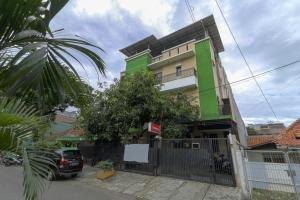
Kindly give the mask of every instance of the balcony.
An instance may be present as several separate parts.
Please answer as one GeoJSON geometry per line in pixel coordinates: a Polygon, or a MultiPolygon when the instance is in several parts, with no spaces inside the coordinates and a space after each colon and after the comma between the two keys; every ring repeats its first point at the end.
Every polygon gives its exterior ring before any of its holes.
{"type": "Polygon", "coordinates": [[[155,69],[167,64],[173,63],[191,57],[195,55],[194,48],[194,40],[187,42],[171,48],[163,51],[161,55],[157,56],[152,58],[151,63],[147,66],[151,69],[155,69]]]}
{"type": "Polygon", "coordinates": [[[198,83],[196,72],[195,68],[188,68],[190,69],[183,70],[179,73],[181,74],[175,73],[169,74],[161,77],[159,78],[157,77],[156,79],[161,91],[169,91],[177,89],[190,88],[196,88],[198,83]]]}

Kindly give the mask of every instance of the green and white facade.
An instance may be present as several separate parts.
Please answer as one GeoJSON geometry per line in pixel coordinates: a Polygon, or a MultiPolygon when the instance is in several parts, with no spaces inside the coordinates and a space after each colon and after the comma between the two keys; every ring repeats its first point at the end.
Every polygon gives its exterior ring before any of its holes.
{"type": "Polygon", "coordinates": [[[230,130],[236,134],[242,144],[246,144],[246,137],[247,133],[244,124],[237,107],[223,67],[220,60],[219,53],[225,51],[213,16],[209,16],[201,20],[159,39],[152,35],[137,42],[119,51],[125,55],[126,67],[125,71],[120,74],[123,75],[131,74],[140,71],[152,71],[155,75],[162,92],[180,90],[190,97],[192,103],[198,106],[201,120],[197,123],[195,123],[193,133],[195,137],[207,137],[214,131],[214,137],[225,137],[229,129],[225,126],[216,126],[223,123],[230,125],[230,130]],[[207,126],[203,127],[203,124],[210,124],[210,127],[207,126]],[[211,127],[215,122],[216,128],[211,127]]]}

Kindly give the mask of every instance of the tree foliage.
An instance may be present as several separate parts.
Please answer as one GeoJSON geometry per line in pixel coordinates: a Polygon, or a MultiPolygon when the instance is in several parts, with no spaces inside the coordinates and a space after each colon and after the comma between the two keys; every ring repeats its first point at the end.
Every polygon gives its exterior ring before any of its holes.
{"type": "Polygon", "coordinates": [[[93,102],[88,107],[89,109],[82,113],[84,127],[89,133],[97,135],[99,139],[106,140],[114,140],[126,142],[134,136],[137,137],[141,137],[145,132],[144,128],[145,123],[151,122],[155,122],[162,125],[162,137],[167,138],[177,138],[184,137],[188,130],[182,123],[197,119],[198,113],[198,108],[192,105],[190,99],[182,93],[164,93],[160,92],[153,75],[150,71],[145,73],[136,73],[121,80],[114,80],[114,83],[107,87],[102,85],[102,91],[97,91],[94,96],[93,102]]]}
{"type": "Polygon", "coordinates": [[[23,175],[24,197],[28,200],[37,200],[39,195],[46,186],[44,179],[54,165],[53,161],[46,156],[48,154],[47,150],[39,144],[34,144],[34,137],[44,132],[47,127],[41,115],[50,113],[58,109],[62,109],[66,106],[74,103],[80,106],[89,103],[88,97],[91,93],[91,89],[82,79],[79,75],[74,65],[75,64],[85,69],[79,58],[84,57],[91,61],[97,72],[104,75],[105,71],[104,63],[100,55],[103,51],[101,48],[78,36],[70,37],[66,37],[61,34],[62,30],[51,31],[49,25],[54,16],[64,7],[68,0],[0,0],[0,120],[0,151],[7,150],[20,152],[23,156],[23,175]]]}
{"type": "Polygon", "coordinates": [[[11,97],[19,97],[28,96],[27,100],[32,99],[39,110],[46,112],[51,109],[49,106],[64,104],[77,97],[79,90],[74,86],[74,82],[82,82],[81,78],[75,68],[73,63],[77,63],[78,66],[84,67],[78,58],[78,56],[86,57],[95,65],[96,71],[104,74],[105,70],[103,61],[97,53],[101,53],[104,50],[77,36],[67,38],[61,35],[62,30],[52,31],[49,27],[49,23],[68,1],[66,0],[12,0],[8,1],[0,0],[0,7],[1,7],[0,20],[0,89],[4,91],[5,95],[11,97]]]}

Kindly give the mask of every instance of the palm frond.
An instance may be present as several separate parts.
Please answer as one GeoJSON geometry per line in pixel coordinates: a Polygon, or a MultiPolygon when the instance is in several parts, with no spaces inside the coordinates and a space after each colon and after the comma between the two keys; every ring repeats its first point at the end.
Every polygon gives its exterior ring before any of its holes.
{"type": "Polygon", "coordinates": [[[35,93],[40,97],[38,103],[40,109],[50,101],[55,102],[66,102],[67,91],[71,91],[73,96],[78,95],[78,91],[73,86],[68,76],[68,70],[77,76],[77,79],[81,81],[81,78],[77,72],[79,70],[74,65],[81,66],[85,71],[86,67],[82,63],[80,57],[84,57],[91,61],[92,65],[96,70],[99,76],[100,74],[105,75],[105,65],[100,55],[104,51],[96,45],[78,36],[72,38],[58,37],[54,36],[48,27],[51,20],[62,8],[68,1],[66,0],[50,0],[46,1],[38,0],[29,0],[24,3],[19,3],[24,1],[13,0],[8,4],[0,0],[0,5],[6,6],[8,10],[18,13],[21,17],[12,18],[7,12],[0,11],[0,25],[7,26],[10,31],[7,30],[0,33],[0,88],[4,91],[6,96],[22,96],[27,95],[30,91],[35,93]],[[28,7],[32,8],[26,14],[22,13],[28,7]],[[7,16],[11,23],[4,23],[7,16]],[[15,23],[22,24],[24,26],[14,26],[15,23]],[[3,36],[1,39],[1,33],[10,37],[3,36]],[[22,17],[22,20],[16,21],[16,20],[22,17]]]}
{"type": "Polygon", "coordinates": [[[36,116],[35,110],[31,107],[26,107],[23,101],[5,98],[0,98],[0,150],[22,152],[23,156],[23,168],[24,178],[23,182],[24,188],[24,195],[27,200],[36,200],[39,194],[42,192],[46,185],[45,179],[48,173],[56,168],[54,161],[46,155],[50,154],[47,150],[39,149],[32,145],[33,135],[36,132],[46,131],[47,125],[41,118],[36,116]]]}
{"type": "Polygon", "coordinates": [[[45,180],[47,177],[49,173],[53,173],[53,169],[57,168],[54,162],[49,156],[51,154],[48,150],[44,150],[33,148],[28,148],[24,147],[23,150],[23,177],[24,195],[27,200],[34,200],[38,199],[38,195],[42,193],[46,187],[47,186],[47,182],[45,180]]]}

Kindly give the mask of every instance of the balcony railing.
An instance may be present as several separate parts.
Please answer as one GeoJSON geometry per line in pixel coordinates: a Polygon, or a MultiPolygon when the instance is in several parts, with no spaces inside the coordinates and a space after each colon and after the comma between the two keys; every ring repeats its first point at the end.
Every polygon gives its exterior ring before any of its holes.
{"type": "Polygon", "coordinates": [[[160,84],[172,81],[179,79],[180,79],[192,76],[196,76],[196,72],[195,68],[188,68],[190,69],[186,69],[181,71],[177,73],[174,73],[170,74],[160,77],[158,77],[156,78],[157,84],[160,84]]]}

